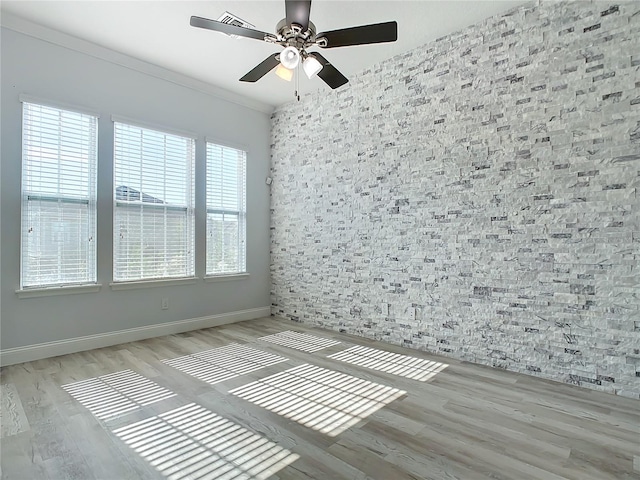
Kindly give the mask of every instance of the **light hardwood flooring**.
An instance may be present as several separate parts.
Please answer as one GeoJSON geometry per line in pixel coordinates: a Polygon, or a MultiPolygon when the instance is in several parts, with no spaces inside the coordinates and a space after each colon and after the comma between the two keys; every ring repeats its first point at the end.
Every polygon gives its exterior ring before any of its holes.
{"type": "Polygon", "coordinates": [[[569,478],[579,480],[640,479],[640,402],[633,400],[481,366],[271,318],[157,338],[2,368],[2,404],[1,455],[2,479],[264,479],[463,479],[548,480],[569,478]]]}

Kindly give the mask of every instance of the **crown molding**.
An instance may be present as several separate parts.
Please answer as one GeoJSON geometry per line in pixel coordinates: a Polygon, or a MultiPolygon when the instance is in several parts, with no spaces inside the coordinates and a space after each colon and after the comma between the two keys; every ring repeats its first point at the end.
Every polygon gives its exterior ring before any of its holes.
{"type": "Polygon", "coordinates": [[[0,25],[4,28],[96,58],[169,82],[200,92],[213,97],[267,114],[271,114],[274,110],[274,106],[242,96],[200,80],[124,54],[68,34],[38,24],[10,13],[3,11],[0,16],[0,25]]]}

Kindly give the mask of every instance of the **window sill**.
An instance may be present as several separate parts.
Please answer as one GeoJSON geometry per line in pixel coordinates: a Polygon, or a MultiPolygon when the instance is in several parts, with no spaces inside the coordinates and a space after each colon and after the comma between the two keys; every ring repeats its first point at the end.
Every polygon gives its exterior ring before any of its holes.
{"type": "Polygon", "coordinates": [[[89,284],[85,285],[79,285],[59,286],[39,288],[31,288],[15,290],[19,298],[27,298],[51,296],[73,294],[94,293],[99,291],[102,285],[100,284],[89,284]]]}
{"type": "Polygon", "coordinates": [[[205,276],[203,280],[207,283],[223,282],[226,281],[243,280],[248,279],[250,275],[249,273],[236,273],[232,274],[225,274],[205,276]]]}
{"type": "Polygon", "coordinates": [[[115,291],[145,288],[149,288],[169,286],[190,284],[194,284],[199,280],[195,277],[189,277],[185,278],[173,278],[169,279],[147,280],[123,282],[114,282],[110,283],[111,289],[115,291]]]}

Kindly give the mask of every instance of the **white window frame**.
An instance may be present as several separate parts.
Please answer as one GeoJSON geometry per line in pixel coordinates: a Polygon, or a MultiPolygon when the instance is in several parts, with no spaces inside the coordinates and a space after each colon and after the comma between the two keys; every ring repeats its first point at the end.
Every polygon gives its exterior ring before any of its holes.
{"type": "MultiPolygon", "coordinates": [[[[207,139],[205,143],[206,155],[206,253],[205,280],[210,281],[223,278],[236,279],[248,277],[247,270],[246,233],[246,211],[247,151],[239,147],[227,145],[214,140],[207,139]],[[214,268],[210,261],[211,255],[210,250],[213,246],[214,239],[209,235],[211,215],[230,216],[236,218],[238,223],[237,242],[238,261],[235,269],[224,269],[214,268]],[[216,165],[216,161],[221,160],[217,154],[222,155],[224,150],[234,152],[237,156],[236,175],[237,183],[233,186],[235,199],[235,209],[224,205],[223,195],[219,188],[214,188],[213,183],[222,173],[222,163],[216,165]]],[[[224,251],[224,238],[214,240],[222,243],[221,247],[224,251]]]]}
{"type": "MultiPolygon", "coordinates": [[[[196,136],[187,133],[134,121],[113,115],[112,119],[114,123],[114,164],[113,200],[114,204],[113,223],[113,281],[110,286],[115,290],[126,288],[140,288],[155,284],[160,285],[181,283],[195,279],[195,158],[196,136]],[[137,185],[128,187],[134,188],[139,192],[137,200],[124,200],[118,197],[118,173],[120,168],[124,168],[118,147],[118,136],[122,126],[133,130],[137,129],[143,134],[164,135],[165,141],[169,137],[175,137],[185,141],[184,188],[184,202],[146,202],[141,199],[153,195],[137,185]],[[118,226],[118,213],[128,211],[140,215],[142,223],[146,211],[148,215],[164,211],[164,225],[167,229],[168,212],[184,212],[185,218],[183,237],[185,252],[184,270],[176,274],[168,273],[166,257],[163,262],[165,270],[162,274],[145,274],[144,269],[144,254],[140,256],[141,265],[139,275],[123,275],[118,271],[119,265],[118,249],[120,232],[118,226]]],[[[166,255],[168,229],[164,231],[163,241],[166,255]]],[[[145,159],[142,154],[139,167],[142,172],[145,159]]],[[[170,177],[166,174],[167,165],[162,175],[165,180],[170,177]]],[[[141,152],[145,147],[140,145],[141,152]]],[[[144,242],[141,236],[140,243],[144,242]]]]}
{"type": "MultiPolygon", "coordinates": [[[[20,298],[99,291],[100,286],[97,282],[97,251],[96,247],[97,209],[98,114],[83,108],[20,95],[19,99],[23,103],[21,198],[21,230],[20,289],[16,291],[20,298]],[[78,250],[76,278],[71,280],[72,273],[64,273],[65,258],[62,250],[69,235],[62,230],[59,242],[53,239],[49,246],[58,249],[58,266],[53,272],[38,279],[36,273],[29,270],[39,268],[36,261],[30,261],[30,254],[43,248],[41,242],[29,238],[34,228],[42,232],[45,227],[45,222],[38,222],[36,203],[53,206],[57,204],[59,208],[86,204],[86,212],[78,211],[79,216],[86,217],[86,224],[78,224],[78,233],[83,236],[75,240],[78,250]],[[58,123],[51,123],[48,131],[44,129],[47,120],[41,118],[41,129],[28,125],[37,115],[38,108],[41,112],[48,110],[50,115],[72,115],[71,126],[62,120],[58,123]],[[44,162],[45,158],[56,158],[56,181],[37,187],[43,172],[53,166],[44,162]],[[82,181],[71,191],[64,192],[65,177],[70,174],[77,175],[82,181]],[[74,134],[68,144],[62,144],[65,130],[74,134]],[[77,160],[86,156],[85,161],[77,168],[68,160],[77,160]],[[86,247],[79,247],[80,243],[86,234],[86,247]],[[71,129],[75,122],[80,127],[71,129]],[[54,186],[58,192],[50,191],[54,186]],[[42,155],[37,155],[39,149],[42,155]]],[[[56,223],[65,224],[63,218],[56,223]]]]}

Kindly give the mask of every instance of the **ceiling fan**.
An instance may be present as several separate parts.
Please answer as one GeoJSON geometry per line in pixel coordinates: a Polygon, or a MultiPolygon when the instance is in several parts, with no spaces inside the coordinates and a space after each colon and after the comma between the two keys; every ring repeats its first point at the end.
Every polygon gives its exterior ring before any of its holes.
{"type": "Polygon", "coordinates": [[[260,40],[285,47],[279,54],[272,54],[241,78],[242,82],[255,82],[277,67],[276,74],[287,80],[291,80],[295,68],[302,62],[303,69],[310,79],[316,74],[331,88],[335,89],[347,83],[348,79],[318,52],[307,52],[310,47],[331,48],[390,42],[397,41],[397,25],[396,21],[365,25],[317,33],[315,25],[309,20],[311,5],[311,0],[285,0],[286,17],[277,24],[275,34],[269,33],[192,15],[190,22],[191,26],[207,29],[227,34],[260,40]]]}

